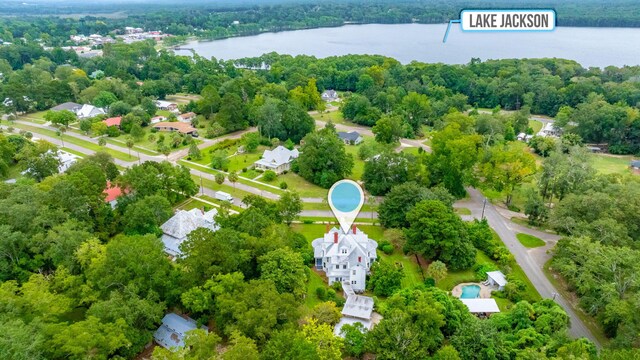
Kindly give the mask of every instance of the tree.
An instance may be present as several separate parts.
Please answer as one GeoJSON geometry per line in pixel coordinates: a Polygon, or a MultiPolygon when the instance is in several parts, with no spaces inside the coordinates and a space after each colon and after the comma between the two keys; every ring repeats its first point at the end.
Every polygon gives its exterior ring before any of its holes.
{"type": "Polygon", "coordinates": [[[432,189],[420,186],[414,182],[408,182],[403,184],[394,186],[381,203],[378,210],[380,223],[387,228],[401,228],[410,226],[406,219],[407,214],[414,206],[414,205],[422,200],[439,200],[449,206],[453,204],[454,199],[445,189],[436,187],[432,189]]]}
{"type": "Polygon", "coordinates": [[[196,142],[191,142],[189,149],[189,156],[191,159],[198,160],[202,159],[201,151],[200,150],[196,142]]]}
{"type": "Polygon", "coordinates": [[[134,147],[135,143],[132,137],[133,136],[126,136],[125,139],[125,143],[128,149],[129,153],[129,158],[131,158],[131,149],[134,147]]]}
{"type": "Polygon", "coordinates": [[[447,274],[447,268],[445,263],[436,260],[429,265],[427,269],[427,276],[434,279],[436,283],[445,278],[446,278],[447,274]]]}
{"type": "Polygon", "coordinates": [[[200,94],[201,96],[200,100],[197,103],[198,113],[199,113],[205,116],[209,116],[217,112],[220,107],[221,99],[217,89],[211,85],[206,85],[202,90],[200,94]]]}
{"type": "Polygon", "coordinates": [[[343,339],[334,335],[331,325],[318,323],[315,319],[310,319],[302,328],[305,338],[310,342],[316,345],[317,352],[320,359],[327,360],[338,360],[342,359],[342,354],[341,350],[343,343],[343,339]]]}
{"type": "Polygon", "coordinates": [[[521,145],[512,143],[503,148],[495,147],[489,150],[488,158],[482,166],[482,173],[485,179],[485,183],[489,185],[496,191],[504,192],[506,196],[505,204],[510,207],[514,189],[523,182],[534,174],[536,170],[535,158],[521,145]]]}
{"type": "Polygon", "coordinates": [[[92,128],[92,122],[88,119],[82,119],[84,120],[80,120],[79,125],[80,130],[86,135],[87,135],[91,132],[92,128]]]}
{"type": "Polygon", "coordinates": [[[390,191],[392,187],[405,183],[408,179],[408,165],[407,160],[402,153],[388,152],[384,152],[369,159],[365,162],[364,171],[362,177],[366,190],[375,196],[384,195],[390,191]]]}
{"type": "Polygon", "coordinates": [[[296,298],[301,299],[306,292],[307,270],[301,255],[287,248],[281,248],[270,252],[258,258],[261,279],[273,281],[278,292],[293,294],[296,298]]]}
{"type": "Polygon", "coordinates": [[[376,141],[382,143],[389,144],[393,144],[397,143],[403,134],[402,118],[399,116],[384,116],[377,121],[375,126],[373,126],[372,131],[374,133],[376,141]]]}
{"type": "Polygon", "coordinates": [[[346,177],[351,173],[353,166],[353,160],[350,154],[346,153],[344,144],[339,138],[333,126],[328,125],[316,132],[308,134],[304,139],[304,145],[302,145],[299,158],[296,160],[300,175],[307,180],[315,184],[328,189],[335,182],[346,177]]]}
{"type": "Polygon", "coordinates": [[[227,153],[225,150],[220,149],[215,151],[211,154],[211,168],[226,171],[228,167],[229,161],[227,153]]]}
{"type": "Polygon", "coordinates": [[[242,140],[246,151],[252,153],[257,149],[260,144],[260,136],[258,133],[254,132],[249,132],[251,133],[247,133],[242,136],[242,140]]]}
{"type": "Polygon", "coordinates": [[[102,147],[106,146],[106,139],[103,137],[102,137],[98,139],[98,144],[101,148],[102,147]]]}
{"type": "Polygon", "coordinates": [[[311,312],[311,317],[321,324],[327,324],[331,326],[335,326],[339,321],[342,315],[340,309],[336,306],[335,302],[328,301],[326,302],[320,303],[315,306],[314,307],[311,312]]]}
{"type": "Polygon", "coordinates": [[[266,170],[263,174],[262,179],[267,182],[270,182],[275,180],[277,176],[277,174],[272,170],[266,170]]]}
{"type": "Polygon", "coordinates": [[[405,114],[405,121],[410,124],[415,134],[421,133],[421,126],[426,123],[431,112],[431,108],[429,100],[426,95],[410,92],[402,100],[402,108],[405,114]]]}
{"type": "Polygon", "coordinates": [[[113,117],[120,116],[124,116],[128,114],[132,111],[132,107],[128,103],[121,101],[116,101],[109,106],[109,110],[108,112],[109,116],[113,117]]]}
{"type": "Polygon", "coordinates": [[[44,119],[52,123],[58,125],[67,126],[72,122],[76,121],[76,115],[71,111],[67,110],[63,110],[57,111],[49,110],[44,114],[44,119]]]}
{"type": "Polygon", "coordinates": [[[222,185],[223,184],[225,179],[225,175],[222,173],[216,173],[214,178],[216,183],[220,185],[222,185]]]}
{"type": "Polygon", "coordinates": [[[285,191],[280,197],[277,204],[278,211],[284,222],[289,225],[298,217],[303,208],[302,202],[298,193],[294,191],[285,191]]]}
{"type": "Polygon", "coordinates": [[[367,286],[377,296],[383,296],[387,297],[391,295],[401,288],[401,283],[404,276],[404,269],[397,264],[393,264],[389,262],[380,260],[373,263],[371,267],[371,274],[367,286]]]}
{"type": "Polygon", "coordinates": [[[481,137],[478,135],[466,135],[462,133],[458,124],[455,123],[448,126],[434,135],[432,139],[432,147],[433,151],[428,157],[428,165],[432,182],[437,184],[441,183],[453,196],[462,197],[467,193],[463,186],[472,183],[474,180],[473,168],[477,161],[478,157],[478,150],[481,143],[481,137]]]}
{"type": "Polygon", "coordinates": [[[365,350],[366,338],[366,333],[367,331],[361,323],[356,322],[352,325],[348,324],[343,325],[341,329],[341,333],[344,338],[344,350],[347,355],[352,356],[358,358],[362,356],[365,350]]]}
{"type": "Polygon", "coordinates": [[[16,156],[16,158],[25,170],[27,175],[39,182],[47,177],[58,173],[61,162],[60,161],[57,150],[53,149],[51,144],[46,143],[41,143],[34,147],[32,146],[25,146],[16,156]]]}
{"type": "Polygon", "coordinates": [[[97,317],[89,316],[87,319],[67,325],[64,323],[53,325],[51,330],[53,335],[48,345],[48,349],[53,357],[58,358],[66,357],[75,358],[85,358],[106,359],[120,349],[125,349],[131,345],[124,333],[127,325],[123,319],[119,319],[112,323],[103,323],[97,317]]]}
{"type": "Polygon", "coordinates": [[[447,264],[454,270],[466,269],[472,266],[475,262],[476,251],[465,232],[464,224],[458,215],[454,213],[452,209],[441,202],[436,200],[422,200],[406,216],[409,226],[404,230],[407,241],[405,250],[423,255],[427,259],[437,259],[447,264]]]}
{"type": "Polygon", "coordinates": [[[231,346],[219,357],[223,360],[259,360],[260,358],[258,350],[256,345],[253,340],[242,335],[238,332],[234,332],[231,336],[231,346]]]}
{"type": "Polygon", "coordinates": [[[129,133],[130,135],[136,142],[142,140],[144,137],[145,133],[140,124],[136,122],[132,124],[129,133]]]}
{"type": "Polygon", "coordinates": [[[237,95],[233,93],[227,93],[222,98],[222,104],[215,120],[228,132],[240,130],[247,128],[249,124],[245,117],[245,112],[244,105],[241,98],[237,95]]]}
{"type": "Polygon", "coordinates": [[[144,234],[148,233],[157,234],[161,233],[159,226],[171,217],[172,213],[172,209],[171,205],[167,199],[161,196],[155,195],[151,195],[140,200],[128,206],[124,215],[125,232],[129,234],[144,234]]]}
{"type": "Polygon", "coordinates": [[[239,179],[239,177],[237,173],[235,172],[231,172],[227,175],[227,179],[233,184],[234,188],[236,183],[239,179]]]}
{"type": "Polygon", "coordinates": [[[114,103],[119,100],[118,99],[113,93],[106,91],[100,91],[97,96],[93,99],[92,104],[96,106],[101,108],[105,108],[114,103]]]}

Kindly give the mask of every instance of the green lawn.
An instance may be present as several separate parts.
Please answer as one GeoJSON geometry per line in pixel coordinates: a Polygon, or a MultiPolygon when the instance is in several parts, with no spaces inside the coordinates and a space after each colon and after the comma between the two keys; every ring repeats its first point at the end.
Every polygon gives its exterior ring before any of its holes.
{"type": "MultiPolygon", "coordinates": [[[[261,158],[263,153],[266,148],[261,146],[259,149],[252,153],[247,153],[235,155],[229,158],[229,172],[237,172],[240,174],[243,168],[249,168],[257,161],[261,158]]],[[[231,153],[228,154],[231,155],[231,153]]]]}
{"type": "MultiPolygon", "coordinates": [[[[229,204],[227,201],[220,200],[210,197],[206,195],[201,195],[199,194],[195,196],[199,198],[201,198],[200,199],[214,203],[219,205],[228,204],[229,204]]],[[[230,203],[230,208],[236,211],[240,212],[244,210],[240,207],[230,203]]]]}
{"type": "Polygon", "coordinates": [[[518,233],[516,236],[520,243],[524,246],[528,248],[534,248],[544,246],[546,243],[542,240],[537,237],[527,234],[522,233],[518,233]]]}
{"type": "Polygon", "coordinates": [[[533,134],[537,134],[542,128],[543,127],[543,123],[541,121],[535,120],[529,120],[529,128],[530,126],[533,130],[533,134]]]}
{"type": "Polygon", "coordinates": [[[348,177],[354,180],[361,180],[363,175],[364,171],[365,162],[358,157],[358,151],[362,145],[375,142],[375,139],[372,137],[363,136],[364,140],[361,144],[357,145],[345,145],[345,150],[347,153],[352,155],[354,162],[354,166],[351,175],[348,177]]]}
{"type": "Polygon", "coordinates": [[[460,215],[470,215],[472,214],[470,209],[462,207],[460,208],[456,207],[455,209],[454,207],[455,212],[460,215]]]}
{"type": "Polygon", "coordinates": [[[312,116],[315,120],[326,121],[324,122],[332,121],[333,123],[346,124],[354,124],[349,121],[345,120],[341,112],[342,111],[336,110],[338,111],[324,112],[326,113],[313,114],[312,116]]]}
{"type": "Polygon", "coordinates": [[[288,186],[288,190],[294,190],[299,193],[300,197],[311,197],[326,198],[328,193],[328,189],[322,188],[307,181],[300,176],[292,172],[288,172],[290,173],[278,175],[277,179],[272,183],[277,186],[282,181],[286,182],[288,186]]]}
{"type": "MultiPolygon", "coordinates": [[[[449,271],[446,278],[436,283],[436,286],[442,289],[447,291],[451,291],[455,286],[461,283],[470,282],[476,282],[474,271],[471,269],[465,269],[467,270],[455,271],[449,271]]],[[[480,251],[478,251],[476,255],[476,263],[484,265],[487,264],[493,264],[493,262],[487,255],[480,251]]]]}
{"type": "Polygon", "coordinates": [[[627,174],[630,172],[629,168],[629,164],[633,157],[631,156],[617,156],[605,154],[590,154],[590,158],[592,166],[600,173],[605,174],[610,174],[614,173],[627,174]]]}
{"type": "Polygon", "coordinates": [[[215,207],[210,205],[203,202],[201,202],[192,198],[189,198],[176,206],[175,209],[188,210],[195,209],[193,208],[203,209],[206,211],[208,211],[215,207]]]}
{"type": "MultiPolygon", "coordinates": [[[[211,189],[215,191],[222,191],[231,194],[234,198],[241,199],[248,195],[253,195],[253,194],[233,187],[225,184],[219,185],[214,181],[202,178],[202,183],[205,187],[211,189]]],[[[192,174],[192,178],[198,186],[199,184],[200,186],[201,178],[192,174]]]]}
{"type": "MultiPolygon", "coordinates": [[[[97,144],[68,135],[63,135],[62,140],[66,143],[72,144],[94,151],[103,151],[108,153],[115,158],[126,161],[135,161],[139,159],[133,154],[130,157],[128,153],[124,153],[105,147],[101,147],[97,144]]],[[[28,131],[34,134],[34,137],[37,137],[37,134],[40,134],[55,138],[60,138],[55,131],[21,124],[11,124],[6,121],[0,121],[1,124],[28,131]]]]}
{"type": "Polygon", "coordinates": [[[307,295],[305,299],[305,304],[306,308],[311,309],[318,304],[322,302],[316,295],[316,289],[320,287],[325,287],[328,291],[329,287],[322,277],[315,272],[309,268],[309,280],[307,286],[307,295]]]}
{"type": "MultiPolygon", "coordinates": [[[[261,190],[267,191],[276,194],[282,194],[283,190],[277,188],[273,188],[264,184],[257,182],[251,181],[240,177],[238,182],[261,190]]],[[[221,171],[212,169],[208,167],[201,166],[195,165],[183,160],[179,160],[178,163],[192,169],[198,170],[207,173],[214,175],[220,173],[224,173],[221,171]]],[[[244,176],[244,173],[239,173],[238,176],[244,176]]],[[[279,182],[278,182],[274,184],[279,184],[279,182]]],[[[227,176],[227,174],[224,175],[227,176]]]]}

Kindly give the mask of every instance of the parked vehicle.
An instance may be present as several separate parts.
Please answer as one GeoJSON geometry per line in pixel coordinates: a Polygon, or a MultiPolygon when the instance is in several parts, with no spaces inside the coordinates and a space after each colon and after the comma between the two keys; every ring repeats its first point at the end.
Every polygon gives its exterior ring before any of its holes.
{"type": "Polygon", "coordinates": [[[215,194],[215,198],[219,200],[231,202],[233,202],[233,197],[229,194],[225,192],[219,191],[218,190],[215,194]]]}

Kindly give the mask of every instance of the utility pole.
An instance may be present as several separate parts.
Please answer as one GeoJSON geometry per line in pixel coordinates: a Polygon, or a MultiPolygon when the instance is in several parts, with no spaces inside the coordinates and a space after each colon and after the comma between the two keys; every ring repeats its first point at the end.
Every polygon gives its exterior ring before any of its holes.
{"type": "Polygon", "coordinates": [[[201,195],[204,196],[204,191],[203,182],[202,173],[200,174],[201,190],[201,195]]]}

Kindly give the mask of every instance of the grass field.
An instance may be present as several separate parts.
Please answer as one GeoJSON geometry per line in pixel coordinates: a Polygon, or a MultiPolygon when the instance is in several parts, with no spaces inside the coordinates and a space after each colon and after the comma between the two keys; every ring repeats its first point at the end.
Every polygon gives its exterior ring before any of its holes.
{"type": "Polygon", "coordinates": [[[524,246],[528,248],[534,248],[544,246],[546,243],[542,240],[537,237],[527,234],[522,233],[518,233],[516,236],[520,243],[524,246]]]}
{"type": "Polygon", "coordinates": [[[288,190],[295,190],[302,197],[313,197],[326,198],[328,193],[328,189],[322,188],[307,181],[300,176],[292,172],[288,172],[290,173],[278,175],[277,179],[272,183],[276,185],[283,181],[287,183],[288,187],[288,190]]]}
{"type": "Polygon", "coordinates": [[[354,162],[354,166],[351,173],[352,174],[348,177],[354,180],[361,180],[363,175],[364,171],[365,162],[358,157],[358,153],[361,146],[371,143],[375,142],[375,139],[372,137],[363,136],[364,141],[358,145],[345,145],[345,151],[349,154],[351,154],[354,162]]]}
{"type": "Polygon", "coordinates": [[[262,157],[262,154],[266,148],[261,146],[259,149],[252,153],[247,153],[235,155],[229,158],[229,166],[228,168],[230,172],[236,171],[240,174],[243,168],[249,168],[257,161],[262,157]]]}
{"type": "Polygon", "coordinates": [[[470,215],[472,214],[470,209],[461,207],[462,208],[457,208],[457,207],[453,209],[457,214],[462,215],[470,215]]]}
{"type": "Polygon", "coordinates": [[[533,130],[533,134],[537,134],[542,128],[543,127],[543,123],[541,121],[535,120],[529,120],[529,128],[530,126],[533,130]]]}
{"type": "Polygon", "coordinates": [[[334,111],[322,113],[314,114],[312,116],[315,120],[326,121],[324,122],[332,121],[333,123],[344,124],[353,124],[349,121],[345,120],[340,110],[336,111],[334,111]]]}
{"type": "MultiPolygon", "coordinates": [[[[130,157],[128,153],[123,153],[106,147],[102,147],[92,142],[80,139],[67,135],[63,135],[62,140],[66,143],[72,144],[94,151],[103,151],[108,153],[114,157],[114,158],[126,161],[135,161],[139,159],[133,153],[130,157]]],[[[60,138],[55,131],[21,124],[11,124],[6,121],[1,121],[0,123],[7,126],[12,126],[17,129],[21,129],[33,133],[36,138],[39,133],[40,134],[55,138],[60,138]]]]}
{"type": "Polygon", "coordinates": [[[195,209],[193,208],[203,209],[206,211],[208,211],[215,207],[210,205],[203,202],[201,202],[192,198],[189,198],[176,206],[175,209],[188,210],[195,209]]]}
{"type": "Polygon", "coordinates": [[[605,174],[610,174],[615,173],[626,174],[630,173],[629,167],[629,163],[634,158],[631,156],[619,156],[604,154],[590,154],[590,158],[592,166],[600,173],[605,174]]]}
{"type": "Polygon", "coordinates": [[[316,289],[322,287],[329,289],[329,287],[322,277],[315,272],[309,268],[309,279],[307,285],[307,295],[305,299],[305,306],[309,309],[311,309],[318,304],[322,302],[316,295],[316,289]]]}

